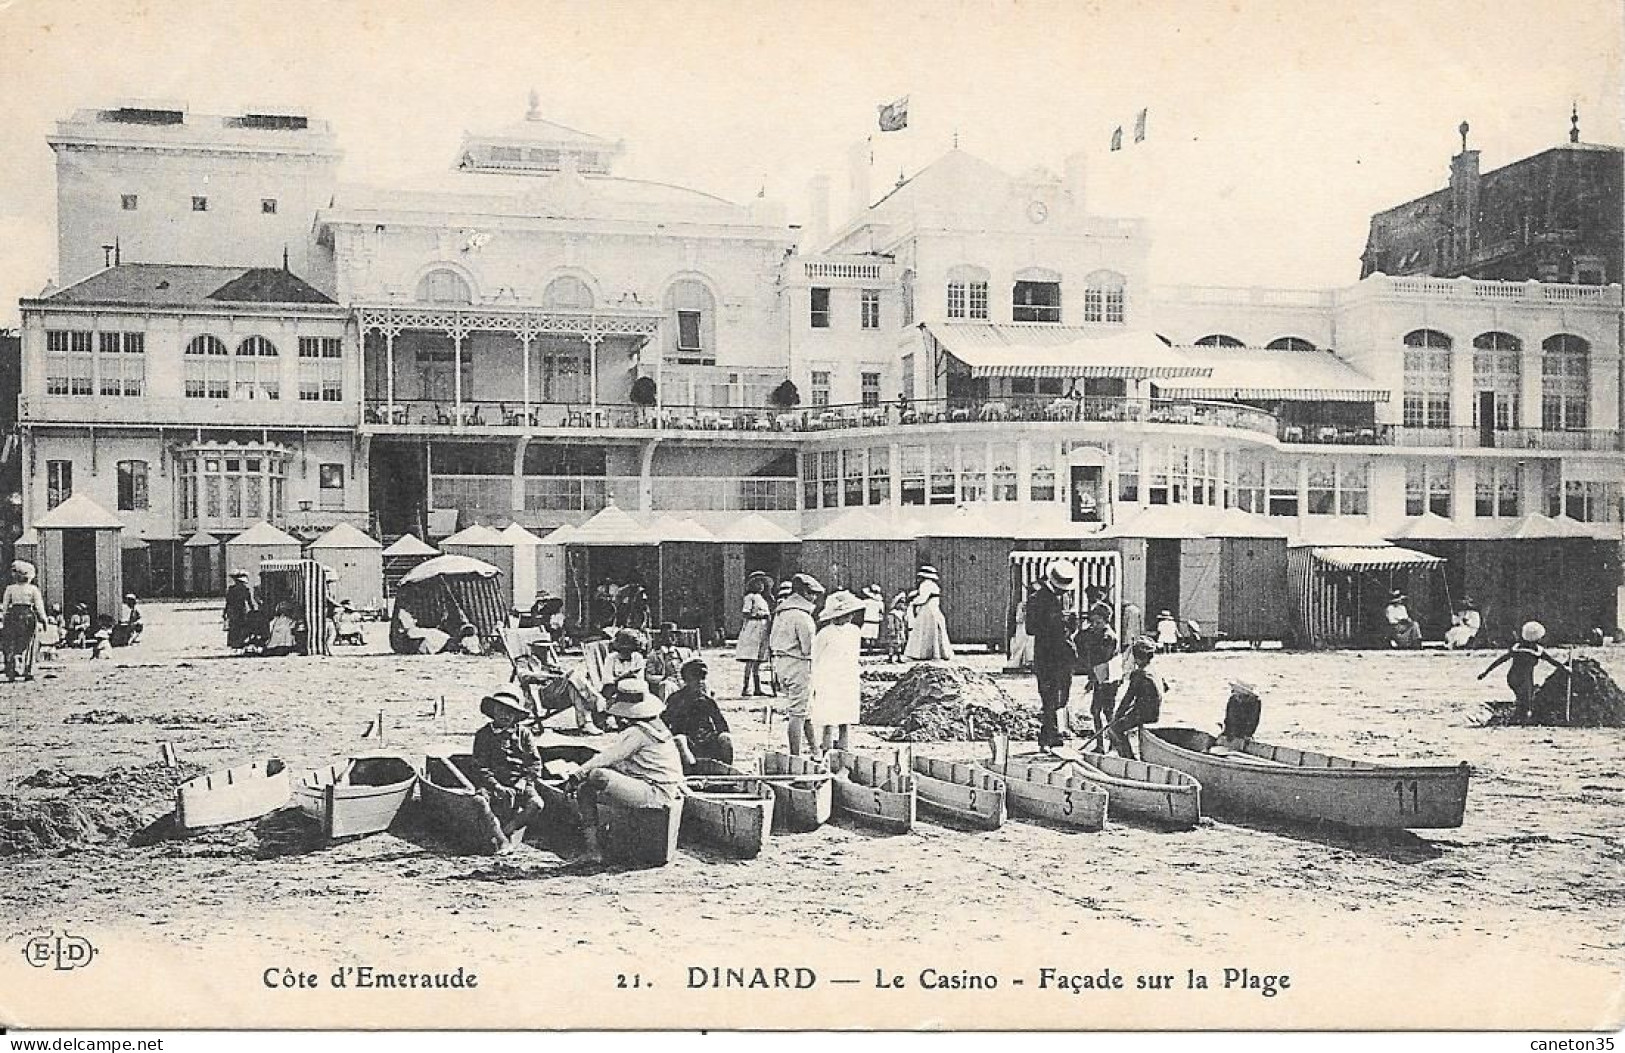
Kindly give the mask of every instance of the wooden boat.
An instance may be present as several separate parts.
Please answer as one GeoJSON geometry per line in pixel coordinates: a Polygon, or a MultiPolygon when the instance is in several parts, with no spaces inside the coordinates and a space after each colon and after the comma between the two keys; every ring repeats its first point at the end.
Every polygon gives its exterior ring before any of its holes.
{"type": "Polygon", "coordinates": [[[288,771],[280,759],[270,758],[209,773],[183,783],[176,789],[176,820],[180,829],[189,830],[238,822],[260,817],[287,804],[291,793],[288,771]]]}
{"type": "Polygon", "coordinates": [[[1085,781],[1071,761],[1040,761],[1006,758],[983,763],[986,769],[1004,780],[1006,804],[1011,815],[1038,818],[1087,831],[1100,831],[1105,824],[1108,802],[1108,795],[1085,781]]]}
{"type": "Polygon", "coordinates": [[[425,811],[460,844],[474,851],[494,854],[504,847],[508,841],[490,804],[479,792],[473,780],[473,757],[467,754],[425,756],[419,794],[425,811]]]}
{"type": "Polygon", "coordinates": [[[806,775],[815,777],[804,781],[774,782],[772,786],[777,798],[774,814],[775,831],[805,832],[815,830],[831,817],[833,806],[834,788],[827,764],[805,757],[770,751],[759,759],[759,769],[763,775],[774,776],[806,775]]]}
{"type": "Polygon", "coordinates": [[[755,858],[765,847],[772,827],[775,797],[772,787],[749,773],[720,762],[702,759],[697,764],[684,793],[683,827],[690,837],[708,842],[728,853],[743,858],[755,858]]]}
{"type": "Polygon", "coordinates": [[[327,838],[338,839],[376,833],[387,829],[410,797],[418,779],[418,771],[407,757],[389,753],[370,753],[356,755],[301,774],[294,782],[293,797],[303,811],[319,821],[327,838]]]}
{"type": "Polygon", "coordinates": [[[1401,829],[1459,827],[1463,821],[1469,778],[1469,765],[1389,766],[1346,759],[1249,740],[1241,751],[1209,753],[1215,739],[1206,733],[1186,728],[1139,728],[1141,751],[1147,761],[1183,771],[1200,781],[1203,806],[1215,813],[1268,816],[1300,821],[1334,823],[1357,828],[1401,829]]]}
{"type": "Polygon", "coordinates": [[[963,823],[985,829],[998,829],[1007,817],[1006,782],[1003,776],[977,764],[929,757],[913,757],[911,766],[915,777],[919,803],[929,810],[963,823]]]}
{"type": "Polygon", "coordinates": [[[832,783],[834,812],[851,816],[861,822],[890,833],[908,833],[915,821],[917,802],[916,779],[912,770],[896,757],[889,763],[882,759],[851,751],[833,750],[826,754],[826,760],[836,777],[832,783]]]}
{"type": "Polygon", "coordinates": [[[1074,763],[1077,776],[1086,783],[1108,794],[1114,814],[1130,816],[1176,829],[1191,829],[1199,823],[1201,812],[1201,783],[1193,775],[1165,765],[1084,750],[1079,752],[1074,763]]]}

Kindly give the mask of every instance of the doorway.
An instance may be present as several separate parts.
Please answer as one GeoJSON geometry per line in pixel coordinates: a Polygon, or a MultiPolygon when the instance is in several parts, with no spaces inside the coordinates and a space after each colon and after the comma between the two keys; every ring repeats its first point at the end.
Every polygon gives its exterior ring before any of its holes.
{"type": "Polygon", "coordinates": [[[422,447],[410,444],[374,444],[371,456],[369,487],[369,504],[376,513],[380,533],[388,538],[414,532],[423,537],[427,490],[425,460],[422,447]]]}
{"type": "Polygon", "coordinates": [[[1148,539],[1146,543],[1145,587],[1145,622],[1148,628],[1153,625],[1159,612],[1167,610],[1179,617],[1181,576],[1180,571],[1181,543],[1179,539],[1148,539]]]}
{"type": "Polygon", "coordinates": [[[88,529],[71,529],[63,531],[63,611],[71,612],[77,604],[85,603],[93,623],[99,613],[97,599],[96,532],[88,529]]]}

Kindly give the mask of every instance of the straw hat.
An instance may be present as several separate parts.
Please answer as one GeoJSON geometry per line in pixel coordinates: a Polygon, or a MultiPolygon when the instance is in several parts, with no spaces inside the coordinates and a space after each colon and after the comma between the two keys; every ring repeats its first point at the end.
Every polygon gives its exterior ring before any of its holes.
{"type": "Polygon", "coordinates": [[[807,595],[820,595],[825,593],[825,588],[817,579],[809,574],[799,573],[792,578],[792,591],[807,595]]]}
{"type": "Polygon", "coordinates": [[[939,581],[938,573],[935,567],[930,565],[921,565],[917,570],[917,579],[922,580],[939,581]]]}
{"type": "Polygon", "coordinates": [[[1523,624],[1520,635],[1524,642],[1537,643],[1543,640],[1546,634],[1545,627],[1537,621],[1531,621],[1523,624]]]}
{"type": "Polygon", "coordinates": [[[247,580],[249,576],[246,571],[240,569],[232,571],[229,575],[230,578],[236,580],[247,580]]]}
{"type": "Polygon", "coordinates": [[[773,576],[763,570],[758,569],[750,572],[745,579],[745,584],[748,586],[757,581],[765,581],[770,584],[773,582],[773,576]]]}
{"type": "Polygon", "coordinates": [[[612,650],[642,650],[645,646],[642,634],[628,628],[621,628],[614,633],[611,644],[612,650]]]}
{"type": "Polygon", "coordinates": [[[627,677],[615,683],[615,697],[606,709],[609,714],[625,719],[648,719],[660,715],[666,706],[659,698],[649,694],[643,681],[636,677],[627,677]]]}
{"type": "Polygon", "coordinates": [[[1046,569],[1046,577],[1050,584],[1061,589],[1071,588],[1076,583],[1078,572],[1076,565],[1066,561],[1057,560],[1050,563],[1046,569]]]}
{"type": "Polygon", "coordinates": [[[36,573],[36,568],[31,562],[24,560],[16,560],[11,565],[10,569],[12,574],[25,582],[34,580],[36,573]]]}
{"type": "Polygon", "coordinates": [[[780,582],[777,588],[777,598],[782,599],[789,597],[793,591],[793,586],[791,582],[787,580],[780,582]]]}
{"type": "Polygon", "coordinates": [[[864,610],[863,601],[849,591],[840,590],[827,596],[818,620],[822,625],[864,610]]]}
{"type": "Polygon", "coordinates": [[[1158,617],[1160,619],[1172,619],[1173,617],[1169,610],[1165,609],[1159,612],[1158,617]]]}
{"type": "Polygon", "coordinates": [[[508,710],[522,718],[527,718],[532,715],[529,709],[520,698],[516,692],[508,688],[500,688],[483,697],[480,703],[480,712],[487,717],[494,719],[499,708],[508,710]]]}
{"type": "Polygon", "coordinates": [[[864,589],[863,596],[869,599],[880,600],[884,600],[884,594],[878,584],[871,584],[864,589]]]}
{"type": "Polygon", "coordinates": [[[1390,602],[1401,602],[1405,600],[1406,596],[1404,592],[1396,589],[1391,592],[1389,598],[1390,602]]]}
{"type": "Polygon", "coordinates": [[[1157,647],[1154,641],[1146,637],[1140,637],[1134,641],[1130,648],[1130,654],[1138,660],[1148,659],[1156,653],[1157,647]]]}

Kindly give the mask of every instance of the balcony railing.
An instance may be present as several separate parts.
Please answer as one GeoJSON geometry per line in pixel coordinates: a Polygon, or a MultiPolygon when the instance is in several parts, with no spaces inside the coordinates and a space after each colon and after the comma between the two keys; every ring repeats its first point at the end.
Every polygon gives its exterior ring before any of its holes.
{"type": "Polygon", "coordinates": [[[653,477],[652,481],[652,505],[655,510],[690,511],[794,511],[797,507],[798,480],[794,478],[734,477],[653,477]]]}
{"type": "MultiPolygon", "coordinates": [[[[652,506],[656,511],[794,511],[797,507],[797,482],[796,478],[655,476],[651,478],[652,506]]],[[[638,476],[525,476],[522,482],[523,506],[525,512],[596,512],[611,503],[628,510],[640,507],[638,476]]],[[[432,506],[489,514],[505,514],[513,510],[513,477],[508,475],[436,475],[431,478],[432,506]]]]}
{"type": "MultiPolygon", "coordinates": [[[[378,536],[376,512],[360,509],[312,509],[294,509],[272,516],[269,520],[272,525],[306,540],[312,539],[342,522],[355,527],[373,536],[378,536]]],[[[236,534],[261,522],[260,517],[204,516],[178,519],[178,530],[186,535],[201,531],[223,536],[236,534]]]]}
{"type": "Polygon", "coordinates": [[[1427,428],[1395,427],[1396,444],[1403,447],[1422,447],[1570,451],[1613,451],[1625,448],[1622,438],[1625,434],[1614,430],[1550,430],[1525,428],[1496,430],[1493,434],[1493,444],[1484,444],[1479,428],[1464,427],[1427,428]]]}
{"type": "Polygon", "coordinates": [[[1395,441],[1395,427],[1387,424],[1345,425],[1284,424],[1280,426],[1278,437],[1283,443],[1300,444],[1348,445],[1371,445],[1392,446],[1395,441]]]}

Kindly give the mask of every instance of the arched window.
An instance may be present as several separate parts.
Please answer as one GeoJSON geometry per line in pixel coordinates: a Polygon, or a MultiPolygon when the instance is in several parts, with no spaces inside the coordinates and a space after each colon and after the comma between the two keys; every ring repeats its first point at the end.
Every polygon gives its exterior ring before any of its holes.
{"type": "Polygon", "coordinates": [[[1195,346],[1216,347],[1245,347],[1244,341],[1227,334],[1209,334],[1195,341],[1195,346]]]}
{"type": "Polygon", "coordinates": [[[543,292],[542,303],[544,307],[577,311],[591,310],[594,305],[594,297],[591,288],[580,278],[566,274],[551,281],[543,292]]]}
{"type": "Polygon", "coordinates": [[[1016,322],[1032,322],[1059,323],[1061,319],[1061,278],[1060,273],[1043,268],[1033,267],[1016,272],[1012,293],[1012,320],[1016,322]]]}
{"type": "Polygon", "coordinates": [[[233,397],[240,399],[255,399],[278,400],[280,396],[280,382],[281,366],[276,346],[269,340],[261,336],[250,336],[239,344],[233,362],[233,397]]]}
{"type": "Polygon", "coordinates": [[[1085,280],[1084,321],[1089,322],[1101,322],[1119,324],[1124,323],[1124,277],[1117,272],[1103,270],[1090,273],[1085,280]]]}
{"type": "Polygon", "coordinates": [[[1413,428],[1447,428],[1451,422],[1451,349],[1454,342],[1446,334],[1430,329],[1411,330],[1404,338],[1403,385],[1403,425],[1413,428]]]}
{"type": "Polygon", "coordinates": [[[448,268],[441,268],[429,272],[419,282],[416,293],[416,299],[420,302],[454,304],[471,304],[473,299],[469,283],[461,276],[448,268]]]}
{"type": "Polygon", "coordinates": [[[946,317],[950,319],[974,319],[985,320],[989,318],[988,296],[989,272],[982,268],[966,265],[960,265],[949,269],[947,277],[946,300],[946,317]]]}
{"type": "Polygon", "coordinates": [[[1292,336],[1285,336],[1271,341],[1266,345],[1266,349],[1307,352],[1317,351],[1316,345],[1305,339],[1292,336]]]}
{"type": "Polygon", "coordinates": [[[184,354],[184,395],[189,398],[225,399],[230,397],[231,388],[229,351],[225,343],[213,335],[202,334],[195,337],[187,344],[184,354]]]}
{"type": "Polygon", "coordinates": [[[716,360],[715,325],[715,307],[713,295],[703,283],[693,280],[678,280],[669,286],[665,295],[665,310],[667,322],[667,358],[683,364],[714,364],[716,360]]]}
{"type": "Polygon", "coordinates": [[[1569,334],[1555,334],[1542,342],[1542,429],[1550,431],[1587,429],[1590,379],[1589,343],[1580,337],[1569,334]]]}
{"type": "Polygon", "coordinates": [[[1494,394],[1494,429],[1504,430],[1518,427],[1522,344],[1518,338],[1507,333],[1493,331],[1480,334],[1474,338],[1473,372],[1475,397],[1473,427],[1479,427],[1479,396],[1486,391],[1494,394]]]}

